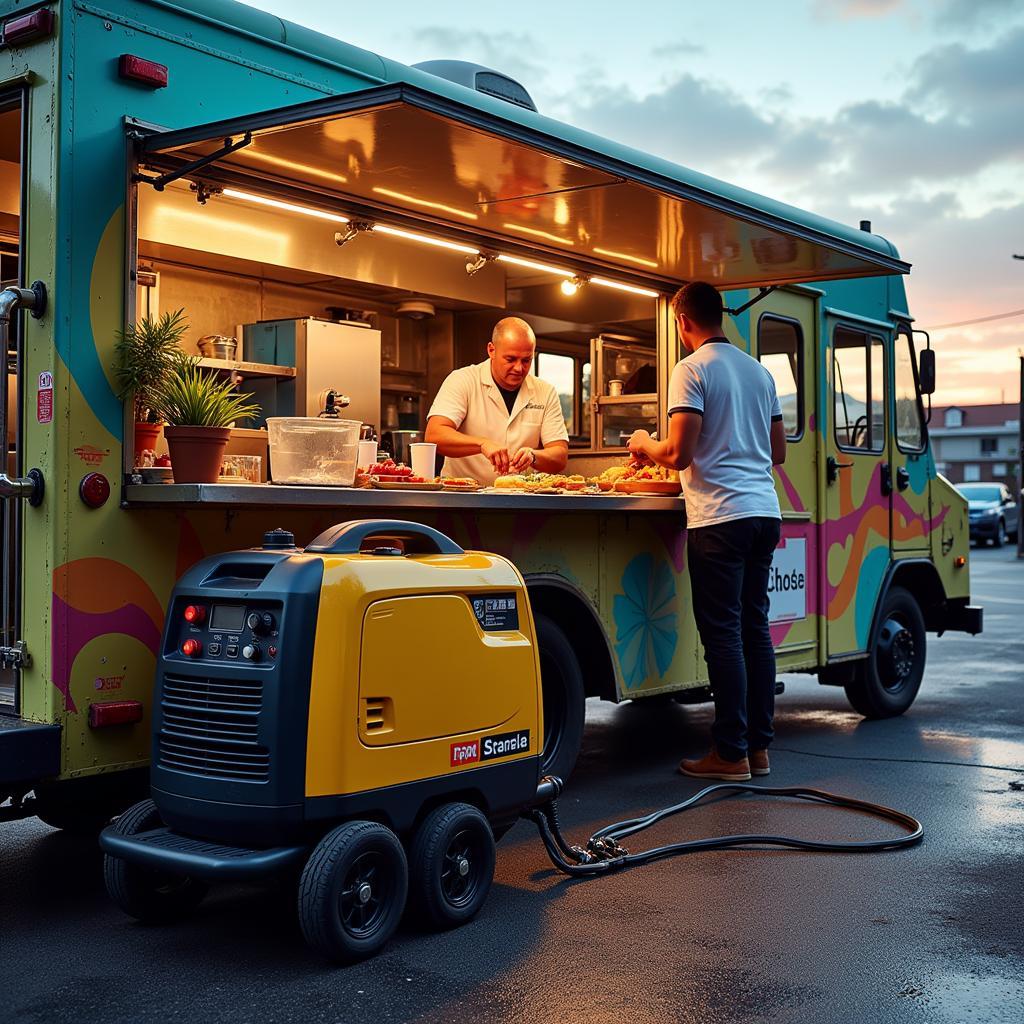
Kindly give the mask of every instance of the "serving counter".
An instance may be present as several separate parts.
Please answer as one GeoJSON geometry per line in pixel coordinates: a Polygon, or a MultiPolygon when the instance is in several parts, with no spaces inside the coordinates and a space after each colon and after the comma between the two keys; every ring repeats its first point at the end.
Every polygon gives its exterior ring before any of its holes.
{"type": "Polygon", "coordinates": [[[265,484],[129,484],[124,488],[122,506],[126,508],[254,509],[277,508],[304,509],[379,509],[397,512],[403,509],[507,511],[672,513],[682,516],[685,507],[682,497],[632,495],[615,493],[542,495],[521,493],[394,490],[363,488],[296,486],[265,484]]]}

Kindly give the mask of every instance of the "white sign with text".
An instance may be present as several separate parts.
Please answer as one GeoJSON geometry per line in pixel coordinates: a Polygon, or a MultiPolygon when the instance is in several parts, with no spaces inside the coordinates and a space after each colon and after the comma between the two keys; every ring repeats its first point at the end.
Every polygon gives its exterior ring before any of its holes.
{"type": "Polygon", "coordinates": [[[769,577],[768,592],[770,600],[769,622],[773,623],[798,620],[806,617],[807,577],[806,554],[806,540],[802,538],[787,538],[775,551],[769,577]]]}

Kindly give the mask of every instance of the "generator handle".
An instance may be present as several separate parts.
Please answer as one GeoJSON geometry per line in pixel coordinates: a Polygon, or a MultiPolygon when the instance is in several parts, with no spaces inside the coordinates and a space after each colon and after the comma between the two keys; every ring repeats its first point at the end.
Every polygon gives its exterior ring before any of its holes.
{"type": "Polygon", "coordinates": [[[325,531],[305,548],[306,552],[329,554],[359,554],[367,538],[378,535],[395,536],[405,539],[414,539],[421,542],[418,546],[421,550],[406,552],[415,554],[426,553],[461,555],[465,550],[438,530],[422,524],[401,520],[373,519],[351,521],[334,526],[325,531]]]}

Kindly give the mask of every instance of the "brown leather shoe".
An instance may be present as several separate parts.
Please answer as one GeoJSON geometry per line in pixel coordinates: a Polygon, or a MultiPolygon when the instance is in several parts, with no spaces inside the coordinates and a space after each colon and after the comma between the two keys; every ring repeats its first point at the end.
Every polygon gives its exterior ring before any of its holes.
{"type": "Polygon", "coordinates": [[[745,781],[750,780],[751,776],[750,766],[746,757],[736,761],[729,761],[719,756],[713,747],[710,752],[699,760],[683,760],[677,769],[680,773],[691,777],[729,781],[745,781]]]}
{"type": "Polygon", "coordinates": [[[748,753],[748,759],[752,775],[759,776],[766,776],[770,774],[770,764],[767,750],[750,750],[748,753]]]}

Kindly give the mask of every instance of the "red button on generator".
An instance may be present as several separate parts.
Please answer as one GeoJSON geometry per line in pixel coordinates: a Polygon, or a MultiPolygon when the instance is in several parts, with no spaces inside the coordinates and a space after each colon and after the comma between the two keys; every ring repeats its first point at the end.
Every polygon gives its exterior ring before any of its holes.
{"type": "Polygon", "coordinates": [[[199,605],[188,605],[184,611],[184,617],[186,621],[192,624],[200,624],[206,620],[206,610],[205,606],[199,605]]]}
{"type": "Polygon", "coordinates": [[[182,653],[188,657],[198,657],[202,652],[202,645],[200,641],[193,638],[189,638],[184,641],[181,648],[182,653]]]}

